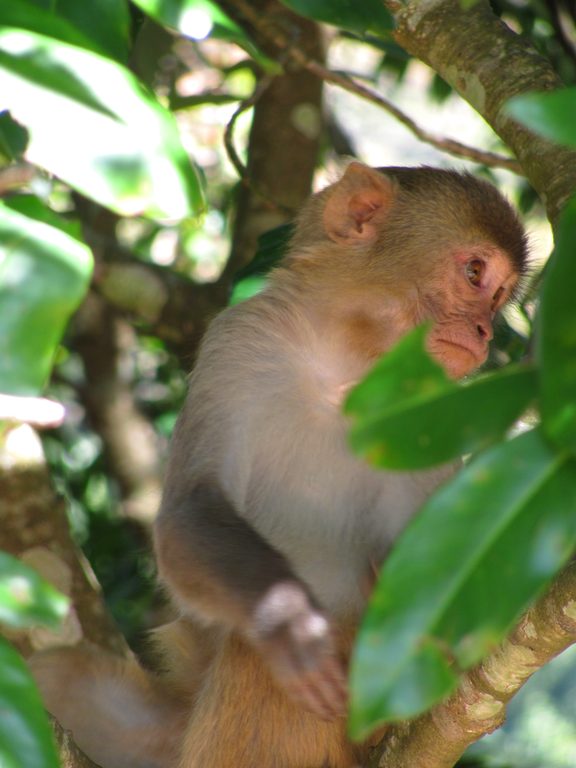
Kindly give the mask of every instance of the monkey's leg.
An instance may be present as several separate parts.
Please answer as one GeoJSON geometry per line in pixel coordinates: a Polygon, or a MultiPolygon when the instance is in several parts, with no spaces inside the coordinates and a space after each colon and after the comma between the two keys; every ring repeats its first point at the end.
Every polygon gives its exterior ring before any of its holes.
{"type": "Polygon", "coordinates": [[[155,675],[147,673],[134,659],[127,660],[87,648],[78,647],[51,650],[37,654],[28,662],[40,690],[46,707],[66,730],[70,730],[76,743],[92,759],[104,768],[173,768],[184,731],[188,708],[182,700],[171,692],[155,675]]]}
{"type": "Polygon", "coordinates": [[[225,643],[214,660],[196,700],[196,704],[186,735],[179,768],[349,768],[359,763],[358,751],[346,740],[344,719],[328,723],[291,702],[273,680],[259,656],[239,638],[231,636],[225,643]]]}
{"type": "Polygon", "coordinates": [[[180,619],[153,632],[153,643],[158,652],[161,675],[143,669],[134,658],[123,659],[87,646],[55,649],[38,653],[29,660],[29,665],[39,687],[46,707],[66,729],[71,731],[76,742],[89,756],[104,768],[174,768],[177,763],[193,699],[214,650],[213,633],[180,619]]]}

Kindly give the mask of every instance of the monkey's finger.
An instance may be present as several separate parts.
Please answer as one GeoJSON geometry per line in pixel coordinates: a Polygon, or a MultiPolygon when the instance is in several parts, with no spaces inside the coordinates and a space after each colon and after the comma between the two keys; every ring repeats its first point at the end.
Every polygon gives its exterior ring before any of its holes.
{"type": "Polygon", "coordinates": [[[324,720],[329,721],[335,720],[339,715],[329,703],[324,696],[319,695],[317,688],[308,680],[298,677],[292,680],[285,688],[288,695],[295,703],[324,720]]]}
{"type": "Polygon", "coordinates": [[[347,710],[348,698],[345,676],[342,667],[336,658],[326,658],[321,668],[306,673],[298,677],[298,690],[305,699],[309,707],[318,714],[322,713],[330,719],[345,716],[347,710]]]}
{"type": "Polygon", "coordinates": [[[345,675],[341,664],[335,659],[327,659],[323,667],[319,672],[313,682],[315,686],[317,693],[336,715],[340,717],[346,715],[348,704],[348,692],[345,675]]]}

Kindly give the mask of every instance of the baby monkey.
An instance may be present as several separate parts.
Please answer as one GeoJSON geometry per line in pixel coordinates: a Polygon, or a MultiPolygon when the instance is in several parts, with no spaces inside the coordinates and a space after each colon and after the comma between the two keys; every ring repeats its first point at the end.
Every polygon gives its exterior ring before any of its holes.
{"type": "Polygon", "coordinates": [[[368,745],[351,744],[346,736],[346,664],[373,573],[408,520],[450,470],[403,473],[376,471],[349,453],[341,404],[348,391],[404,333],[426,320],[431,323],[427,349],[453,379],[463,377],[485,362],[495,315],[510,298],[525,267],[527,247],[524,230],[511,206],[492,185],[466,174],[430,168],[370,168],[353,161],[339,181],[311,197],[299,215],[289,252],[261,294],[220,314],[209,327],[190,380],[189,394],[173,436],[162,504],[154,532],[159,574],[181,617],[155,634],[162,656],[161,673],[150,674],[137,665],[78,650],[48,652],[32,662],[48,706],[91,757],[106,768],[350,768],[363,762],[368,745]]]}

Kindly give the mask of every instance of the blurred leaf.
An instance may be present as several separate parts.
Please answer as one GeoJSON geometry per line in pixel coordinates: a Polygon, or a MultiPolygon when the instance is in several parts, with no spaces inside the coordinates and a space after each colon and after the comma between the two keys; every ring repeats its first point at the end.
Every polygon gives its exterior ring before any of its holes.
{"type": "Polygon", "coordinates": [[[0,622],[17,629],[22,629],[41,624],[53,627],[58,626],[66,614],[69,603],[68,599],[43,579],[33,570],[5,552],[0,552],[0,622]]]}
{"type": "Polygon", "coordinates": [[[51,730],[37,689],[21,657],[5,640],[0,637],[0,763],[3,768],[57,768],[59,764],[51,730]]]}
{"type": "Polygon", "coordinates": [[[20,159],[25,151],[28,140],[28,134],[25,128],[15,121],[7,111],[0,112],[0,153],[9,161],[20,159]]]}
{"type": "Polygon", "coordinates": [[[229,302],[230,306],[233,306],[247,300],[260,293],[264,290],[267,284],[267,278],[264,276],[252,275],[254,276],[247,277],[235,285],[232,291],[229,302]]]}
{"type": "Polygon", "coordinates": [[[427,502],[396,544],[385,563],[363,622],[352,665],[352,696],[350,728],[354,738],[362,738],[380,722],[413,717],[449,693],[456,684],[458,669],[476,663],[500,641],[516,618],[573,552],[576,541],[576,462],[552,451],[535,429],[476,458],[427,502]]]}
{"type": "Polygon", "coordinates": [[[117,63],[87,51],[28,31],[6,28],[0,31],[0,96],[14,117],[29,129],[30,137],[26,158],[58,176],[84,194],[124,215],[142,213],[155,217],[179,218],[198,212],[204,203],[199,179],[181,145],[176,124],[172,115],[161,107],[131,74],[117,63]]]}
{"type": "Polygon", "coordinates": [[[576,313],[574,309],[574,297],[576,293],[576,270],[574,264],[574,243],[576,239],[576,197],[572,197],[566,206],[561,216],[556,235],[556,247],[547,267],[541,293],[541,303],[539,321],[539,341],[538,350],[541,390],[541,409],[544,430],[553,441],[576,454],[576,313]]]}
{"type": "Polygon", "coordinates": [[[379,467],[416,469],[443,463],[467,453],[475,452],[501,437],[536,396],[536,375],[530,368],[510,366],[496,373],[477,378],[467,384],[458,384],[448,379],[442,368],[428,356],[425,350],[426,327],[422,326],[407,334],[394,348],[384,355],[369,374],[348,396],[344,410],[351,419],[350,443],[354,451],[379,467]]]}
{"type": "Polygon", "coordinates": [[[135,5],[139,6],[143,11],[162,24],[175,30],[192,39],[201,40],[209,36],[235,43],[245,50],[266,69],[280,70],[277,64],[263,55],[240,26],[235,23],[216,3],[209,0],[134,0],[135,5]]]}
{"type": "Polygon", "coordinates": [[[508,114],[522,123],[530,129],[558,143],[572,146],[576,146],[576,86],[543,93],[532,93],[518,96],[509,101],[505,108],[508,114]]]}
{"type": "Polygon", "coordinates": [[[271,269],[278,265],[286,253],[289,243],[294,231],[294,226],[291,222],[274,228],[262,234],[258,239],[257,249],[253,259],[247,265],[237,272],[234,278],[234,287],[230,303],[233,305],[245,300],[262,291],[267,283],[266,276],[271,269]]]}
{"type": "Polygon", "coordinates": [[[0,392],[25,395],[37,395],[41,390],[49,374],[55,350],[70,316],[83,297],[89,282],[92,266],[92,256],[88,248],[61,230],[27,217],[0,204],[0,361],[0,392]]]}
{"type": "Polygon", "coordinates": [[[235,274],[235,282],[238,283],[247,277],[257,275],[265,275],[274,267],[279,264],[285,254],[294,231],[294,225],[290,223],[278,226],[261,234],[258,239],[256,252],[252,260],[244,267],[235,274]]]}
{"type": "Polygon", "coordinates": [[[389,34],[393,26],[392,18],[380,0],[364,0],[354,3],[349,0],[281,0],[281,2],[295,12],[310,19],[327,23],[362,34],[368,32],[373,32],[379,34],[389,34]]]}
{"type": "Polygon", "coordinates": [[[437,74],[434,74],[429,91],[431,96],[434,101],[440,104],[444,103],[453,93],[452,87],[441,77],[437,74]]]}
{"type": "MultiPolygon", "coordinates": [[[[127,0],[91,0],[87,3],[76,0],[57,0],[57,3],[49,3],[49,9],[53,17],[69,21],[73,27],[80,31],[89,39],[97,43],[101,50],[121,62],[126,63],[128,55],[130,24],[130,19],[127,0]]],[[[46,3],[42,0],[31,0],[38,8],[46,8],[46,3]]],[[[38,28],[33,31],[48,33],[48,31],[38,28]]],[[[11,0],[12,3],[17,2],[21,4],[22,0],[11,0]]]]}
{"type": "MultiPolygon", "coordinates": [[[[42,34],[60,41],[81,47],[103,54],[107,52],[106,45],[102,46],[95,40],[76,27],[67,19],[57,13],[40,0],[10,0],[10,2],[0,4],[0,27],[9,27],[18,28],[42,34]]],[[[80,2],[81,7],[92,9],[92,3],[87,6],[80,2]]],[[[98,23],[97,15],[92,14],[94,24],[98,23]]]]}
{"type": "Polygon", "coordinates": [[[34,195],[30,194],[21,194],[7,198],[3,201],[5,206],[28,217],[60,229],[71,237],[81,242],[83,241],[82,228],[79,219],[64,218],[46,206],[42,200],[34,195]]]}

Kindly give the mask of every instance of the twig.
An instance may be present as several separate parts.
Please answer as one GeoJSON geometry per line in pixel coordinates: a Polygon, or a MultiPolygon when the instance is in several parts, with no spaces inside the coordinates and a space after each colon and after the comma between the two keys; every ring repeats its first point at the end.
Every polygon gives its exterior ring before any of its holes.
{"type": "Polygon", "coordinates": [[[287,60],[300,67],[306,69],[322,80],[333,84],[366,100],[379,106],[393,116],[419,139],[444,152],[492,167],[498,167],[522,175],[521,165],[514,159],[490,152],[486,152],[451,139],[438,137],[426,131],[391,102],[379,94],[350,77],[330,70],[317,61],[307,56],[303,51],[296,47],[280,29],[272,25],[269,19],[261,17],[247,0],[230,0],[235,8],[258,30],[261,35],[269,40],[277,47],[282,50],[287,60]]]}
{"type": "Polygon", "coordinates": [[[241,102],[239,106],[232,116],[226,127],[224,134],[224,145],[229,158],[241,179],[245,182],[248,177],[247,169],[241,160],[234,146],[233,137],[233,133],[237,119],[246,111],[257,103],[264,92],[269,86],[273,76],[267,75],[260,79],[250,97],[241,102]]]}
{"type": "Polygon", "coordinates": [[[265,202],[277,210],[290,216],[293,216],[293,211],[278,201],[272,200],[269,194],[254,184],[249,175],[248,170],[240,158],[235,148],[233,138],[233,134],[236,122],[241,114],[256,104],[273,80],[274,75],[265,75],[259,81],[250,97],[240,103],[238,108],[234,113],[227,125],[224,134],[224,145],[229,158],[240,178],[241,182],[247,186],[265,202]]]}

